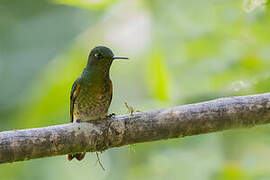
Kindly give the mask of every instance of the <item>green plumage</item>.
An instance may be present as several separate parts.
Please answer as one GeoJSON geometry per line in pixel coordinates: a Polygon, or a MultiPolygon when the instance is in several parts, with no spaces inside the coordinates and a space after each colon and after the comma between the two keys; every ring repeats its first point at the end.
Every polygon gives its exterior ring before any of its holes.
{"type": "MultiPolygon", "coordinates": [[[[99,120],[103,118],[107,115],[109,106],[111,102],[112,96],[112,83],[110,79],[109,73],[110,67],[114,59],[128,59],[124,57],[115,57],[113,53],[108,47],[100,46],[95,48],[90,52],[87,65],[80,77],[75,81],[73,85],[71,90],[70,101],[70,116],[71,122],[91,121],[95,120],[99,120]]],[[[79,160],[84,159],[85,153],[76,153],[78,154],[68,155],[68,160],[72,160],[74,157],[79,160]]]]}
{"type": "Polygon", "coordinates": [[[87,78],[85,76],[86,70],[85,70],[82,76],[79,77],[75,82],[73,86],[72,91],[74,91],[72,96],[71,99],[71,107],[74,109],[70,111],[73,112],[72,121],[81,121],[98,120],[101,118],[106,116],[111,102],[112,96],[112,86],[111,81],[109,77],[102,77],[104,78],[99,80],[101,81],[96,81],[95,79],[87,78]],[[73,95],[76,94],[76,96],[73,95]]]}

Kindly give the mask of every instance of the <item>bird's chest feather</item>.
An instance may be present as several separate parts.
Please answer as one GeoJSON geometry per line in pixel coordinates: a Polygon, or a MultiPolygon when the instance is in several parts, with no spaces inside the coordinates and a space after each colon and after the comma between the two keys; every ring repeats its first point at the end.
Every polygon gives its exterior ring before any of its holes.
{"type": "Polygon", "coordinates": [[[75,117],[77,117],[81,119],[89,119],[100,116],[106,115],[110,104],[112,93],[110,81],[108,81],[108,82],[100,84],[95,84],[91,83],[83,84],[81,85],[79,94],[74,103],[74,113],[75,117]]]}

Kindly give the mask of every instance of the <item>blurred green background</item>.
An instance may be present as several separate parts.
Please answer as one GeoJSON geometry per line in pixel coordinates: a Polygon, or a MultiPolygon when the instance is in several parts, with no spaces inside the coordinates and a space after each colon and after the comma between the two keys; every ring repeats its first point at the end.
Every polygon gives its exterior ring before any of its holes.
{"type": "MultiPolygon", "coordinates": [[[[114,96],[110,111],[120,115],[128,112],[123,103],[127,102],[138,110],[143,111],[214,99],[218,97],[253,94],[267,92],[270,88],[270,6],[266,0],[173,0],[169,1],[157,0],[145,1],[139,0],[22,0],[0,0],[0,131],[47,126],[69,122],[69,95],[72,84],[82,71],[86,63],[89,50],[98,45],[110,46],[116,55],[127,56],[132,60],[115,62],[110,73],[114,84],[114,96]]],[[[263,180],[270,179],[270,129],[269,124],[251,129],[244,129],[142,144],[111,149],[103,153],[101,159],[106,169],[105,173],[97,164],[95,155],[88,153],[86,158],[81,162],[67,162],[64,156],[54,157],[0,165],[0,180],[83,180],[100,179],[127,180],[146,179],[169,180],[174,179],[197,180],[263,180]]]]}

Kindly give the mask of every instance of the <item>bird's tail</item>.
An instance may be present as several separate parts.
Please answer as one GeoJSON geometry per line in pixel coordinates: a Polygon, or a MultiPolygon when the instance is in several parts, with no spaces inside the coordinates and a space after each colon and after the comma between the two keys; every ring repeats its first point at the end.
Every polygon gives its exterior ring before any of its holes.
{"type": "Polygon", "coordinates": [[[83,153],[69,154],[68,153],[67,158],[70,162],[73,158],[75,158],[79,161],[83,159],[84,158],[86,153],[84,151],[83,153]]]}

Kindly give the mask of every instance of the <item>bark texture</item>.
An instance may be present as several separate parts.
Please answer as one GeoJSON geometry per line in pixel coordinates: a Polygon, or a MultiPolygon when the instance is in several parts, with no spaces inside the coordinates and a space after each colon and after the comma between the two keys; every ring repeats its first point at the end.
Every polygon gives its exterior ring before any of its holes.
{"type": "Polygon", "coordinates": [[[5,163],[32,159],[51,156],[61,155],[78,152],[88,152],[103,151],[110,148],[115,147],[142,142],[146,142],[164,139],[181,137],[208,133],[236,128],[244,128],[251,127],[256,125],[270,123],[270,93],[265,94],[224,98],[200,103],[180,106],[166,109],[156,110],[128,115],[117,116],[117,117],[93,123],[73,123],[33,129],[6,131],[0,133],[0,163],[5,163]]]}

